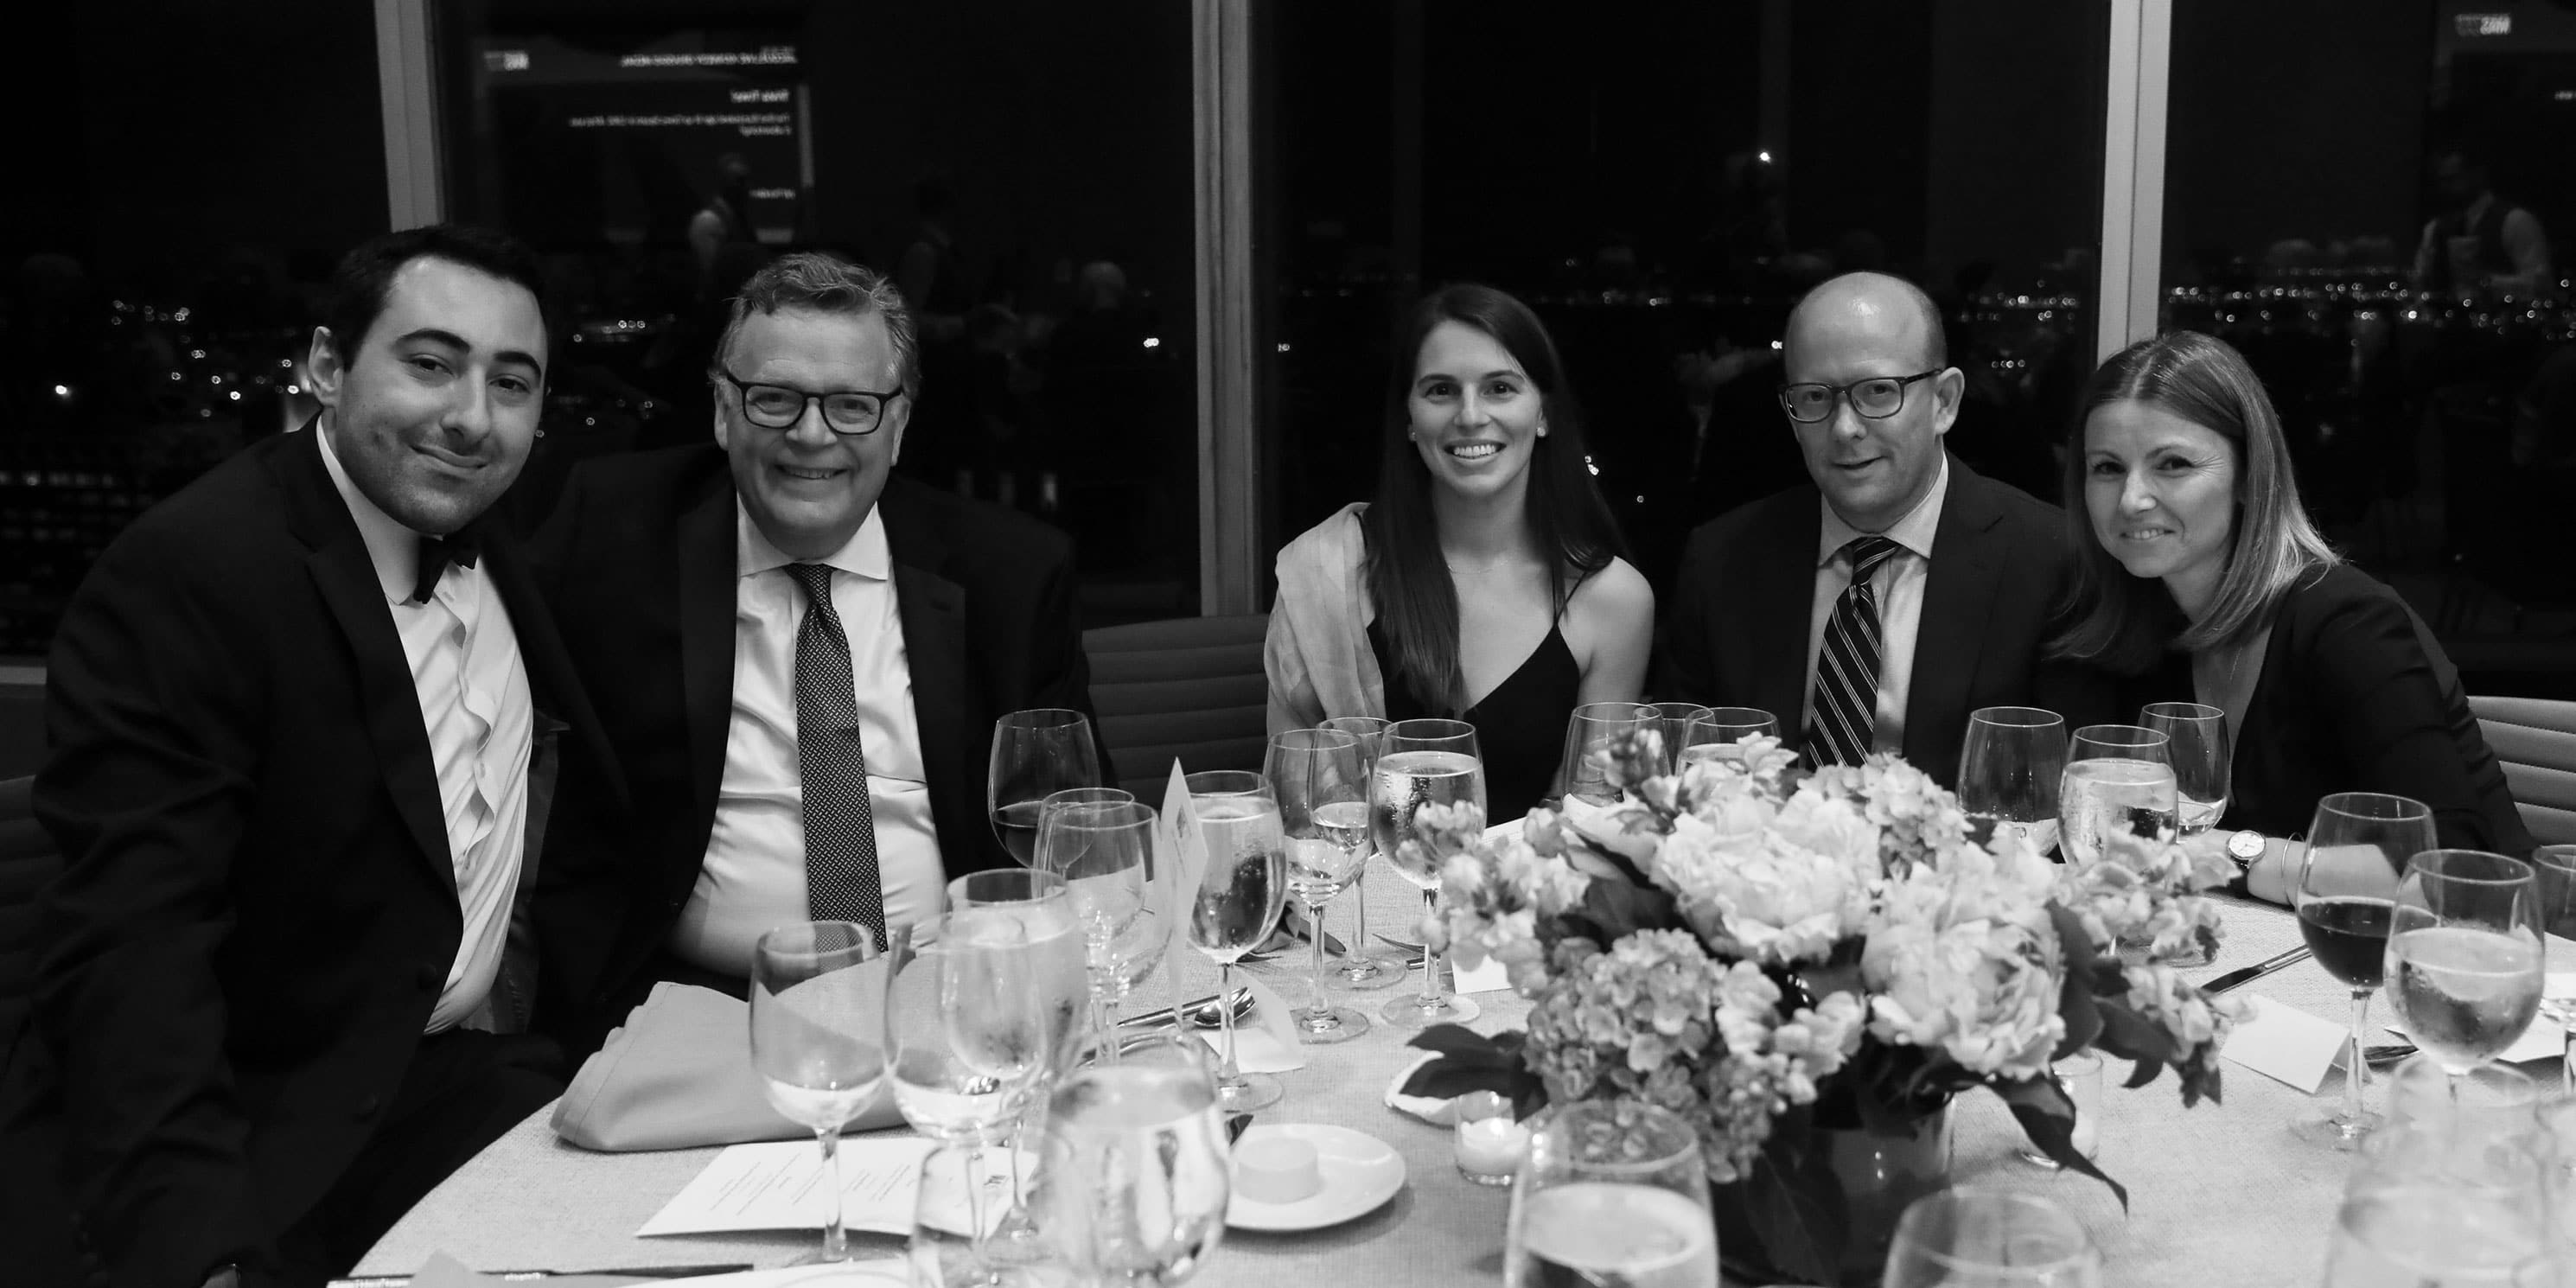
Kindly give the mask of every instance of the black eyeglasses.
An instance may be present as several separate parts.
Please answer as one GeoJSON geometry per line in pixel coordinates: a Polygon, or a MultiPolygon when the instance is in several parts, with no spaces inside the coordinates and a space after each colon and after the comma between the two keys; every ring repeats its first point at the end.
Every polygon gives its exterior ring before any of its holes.
{"type": "Polygon", "coordinates": [[[880,426],[885,408],[905,391],[899,389],[882,392],[851,390],[816,393],[782,385],[746,382],[717,367],[713,373],[733,386],[739,394],[746,419],[758,426],[774,429],[788,429],[801,420],[809,406],[820,402],[826,426],[839,435],[854,436],[870,434],[880,426]]]}
{"type": "Polygon", "coordinates": [[[1815,423],[1830,419],[1837,396],[1847,396],[1856,412],[1864,418],[1880,419],[1892,416],[1903,408],[1907,385],[1939,374],[1947,368],[1938,368],[1902,377],[1872,377],[1837,386],[1820,383],[1785,384],[1779,390],[1779,401],[1785,412],[1797,423],[1815,423]]]}

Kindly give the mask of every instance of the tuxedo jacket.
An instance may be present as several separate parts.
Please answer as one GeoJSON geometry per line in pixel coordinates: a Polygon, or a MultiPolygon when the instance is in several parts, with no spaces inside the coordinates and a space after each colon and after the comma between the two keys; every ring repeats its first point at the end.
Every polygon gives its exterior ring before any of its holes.
{"type": "MultiPolygon", "coordinates": [[[[222,1262],[267,1265],[273,1240],[330,1190],[395,1095],[458,950],[463,927],[432,754],[412,675],[359,529],[326,472],[312,425],[253,446],[136,520],[101,556],[66,610],[51,652],[46,717],[51,754],[35,781],[34,805],[67,866],[39,896],[33,1039],[16,1044],[0,1100],[14,1122],[51,1119],[62,1143],[58,1174],[80,1237],[119,1286],[193,1284],[222,1262]]],[[[596,743],[597,729],[516,548],[496,531],[484,556],[518,641],[536,707],[525,870],[538,868],[557,726],[596,743]]]]}
{"type": "MultiPolygon", "coordinates": [[[[2041,664],[2052,612],[2074,570],[2063,513],[2019,490],[1984,478],[1953,457],[1920,613],[1905,716],[1902,756],[1945,786],[1954,787],[1967,717],[1976,708],[1997,705],[2043,706],[2067,715],[2070,726],[2108,713],[2100,682],[2072,667],[2041,664]]],[[[1654,694],[1662,699],[1763,709],[1777,716],[1785,740],[1795,747],[1809,680],[1808,642],[1824,503],[1810,483],[1788,489],[1727,513],[1695,530],[1687,544],[1665,626],[1654,694]]]]}
{"type": "MultiPolygon", "coordinates": [[[[2380,791],[2422,801],[2433,811],[2439,845],[2526,855],[2534,848],[2498,761],[2484,739],[2454,667],[2422,622],[2392,589],[2348,565],[2332,565],[2306,576],[2277,606],[2262,667],[2232,745],[2230,799],[2221,829],[2252,829],[2274,836],[2307,835],[2320,798],[2344,791],[2380,791]]],[[[2146,701],[2196,701],[2188,655],[2172,654],[2158,668],[2128,685],[2123,705],[2133,712],[2146,701]]]]}
{"type": "MultiPolygon", "coordinates": [[[[620,906],[596,902],[584,934],[600,971],[573,985],[595,1009],[586,1038],[621,1018],[696,883],[714,820],[732,713],[737,574],[736,502],[728,458],[710,443],[588,461],[575,472],[533,549],[567,648],[594,693],[635,804],[631,814],[616,818],[585,807],[573,810],[581,842],[565,841],[553,870],[569,881],[611,871],[624,892],[620,906]]],[[[1087,668],[1076,621],[1071,545],[1062,534],[1014,512],[936,492],[897,475],[878,498],[894,569],[894,586],[939,851],[949,875],[1014,864],[991,832],[985,798],[993,725],[1003,713],[1042,706],[1090,711],[1087,668]]]]}

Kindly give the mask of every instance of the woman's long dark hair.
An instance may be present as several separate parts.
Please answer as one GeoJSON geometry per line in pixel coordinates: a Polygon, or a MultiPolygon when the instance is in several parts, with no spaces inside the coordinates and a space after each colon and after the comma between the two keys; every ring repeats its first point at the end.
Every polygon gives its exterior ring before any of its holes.
{"type": "Polygon", "coordinates": [[[1429,706],[1455,714],[1467,706],[1459,657],[1459,606],[1456,589],[1442,555],[1432,508],[1430,474],[1410,437],[1409,395],[1424,342],[1441,323],[1458,322],[1493,338],[1520,365],[1541,395],[1547,435],[1533,439],[1525,515],[1541,550],[1556,554],[1549,567],[1550,601],[1558,613],[1582,580],[1625,553],[1618,528],[1589,471],[1582,418],[1556,347],[1535,312],[1507,293],[1479,284],[1452,284],[1425,296],[1399,331],[1390,356],[1386,425],[1377,490],[1362,520],[1368,548],[1368,586],[1378,621],[1388,641],[1394,673],[1387,684],[1405,683],[1429,706]]]}

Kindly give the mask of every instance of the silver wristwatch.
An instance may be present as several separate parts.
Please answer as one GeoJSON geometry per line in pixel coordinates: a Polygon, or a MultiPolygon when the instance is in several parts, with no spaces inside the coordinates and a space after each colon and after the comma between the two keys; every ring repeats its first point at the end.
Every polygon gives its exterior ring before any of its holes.
{"type": "Polygon", "coordinates": [[[2252,866],[2265,852],[2266,838],[2262,833],[2249,829],[2236,831],[2226,841],[2226,852],[2237,867],[2240,879],[2248,878],[2252,866]]]}

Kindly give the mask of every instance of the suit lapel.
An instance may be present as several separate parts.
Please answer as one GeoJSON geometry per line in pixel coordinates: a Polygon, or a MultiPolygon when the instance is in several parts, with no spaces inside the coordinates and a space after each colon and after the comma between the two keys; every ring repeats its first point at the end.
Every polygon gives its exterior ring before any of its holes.
{"type": "Polygon", "coordinates": [[[734,658],[737,568],[736,511],[730,476],[720,473],[708,483],[704,497],[681,516],[676,532],[681,669],[694,817],[713,818],[729,736],[734,658]]]}
{"type": "MultiPolygon", "coordinates": [[[[943,841],[982,835],[980,807],[985,766],[965,764],[966,729],[961,728],[970,717],[969,682],[963,662],[966,652],[966,597],[963,588],[942,574],[948,555],[946,545],[928,525],[918,522],[892,486],[879,503],[884,515],[925,776],[931,789],[935,826],[943,841]]],[[[984,866],[963,853],[943,855],[952,875],[984,866]]]]}
{"type": "Polygon", "coordinates": [[[2000,583],[2006,552],[1999,549],[1993,531],[2003,517],[1989,490],[1993,486],[1954,458],[1919,616],[1906,713],[1904,757],[1917,766],[1936,764],[1957,749],[1931,747],[1921,742],[1935,730],[1964,729],[1985,624],[2000,583]]]}
{"type": "Polygon", "coordinates": [[[1797,726],[1806,698],[1809,638],[1815,580],[1815,549],[1821,529],[1821,498],[1811,490],[1800,490],[1797,501],[1785,507],[1763,542],[1769,548],[1752,562],[1750,595],[1741,610],[1749,622],[1770,624],[1743,632],[1754,652],[1749,669],[1749,702],[1777,717],[1784,740],[1794,748],[1803,734],[1797,726]]]}
{"type": "Polygon", "coordinates": [[[409,666],[364,541],[320,458],[318,416],[286,449],[277,474],[291,530],[311,548],[306,569],[351,647],[365,724],[377,752],[385,786],[398,815],[443,887],[454,889],[453,865],[429,740],[409,666]]]}

